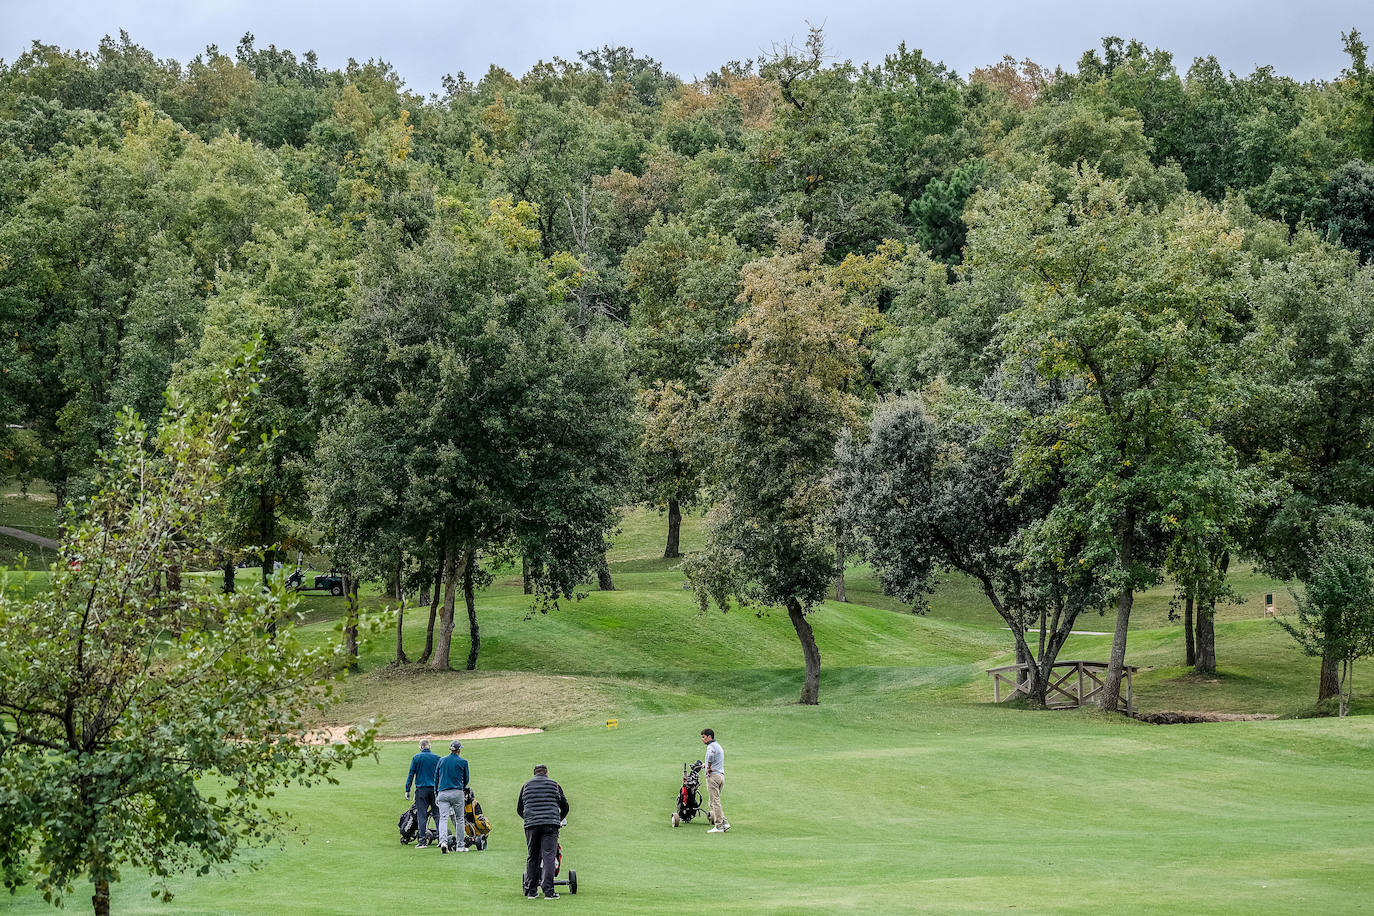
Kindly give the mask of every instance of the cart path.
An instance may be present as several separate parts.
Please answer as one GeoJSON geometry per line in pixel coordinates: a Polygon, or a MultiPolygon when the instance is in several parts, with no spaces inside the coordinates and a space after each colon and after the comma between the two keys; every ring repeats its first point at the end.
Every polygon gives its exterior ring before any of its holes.
{"type": "Polygon", "coordinates": [[[4,526],[0,526],[0,534],[37,545],[46,549],[56,551],[60,549],[59,541],[19,529],[4,526]]]}

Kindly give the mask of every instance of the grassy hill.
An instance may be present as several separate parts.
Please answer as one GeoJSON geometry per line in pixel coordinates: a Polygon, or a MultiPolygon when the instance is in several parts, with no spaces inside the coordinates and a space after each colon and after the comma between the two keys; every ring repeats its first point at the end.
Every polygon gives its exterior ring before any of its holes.
{"type": "MultiPolygon", "coordinates": [[[[986,912],[1083,913],[1112,909],[1146,913],[1359,912],[1368,899],[1374,783],[1374,702],[1360,696],[1356,717],[1154,726],[1092,711],[1048,712],[994,706],[984,668],[1010,660],[1010,635],[966,581],[946,582],[927,616],[915,617],[874,592],[871,573],[851,570],[849,604],[826,603],[812,617],[823,660],[820,708],[797,707],[801,653],[785,614],[699,612],[674,563],[661,559],[662,519],[644,511],[630,515],[611,558],[617,587],[533,616],[512,570],[501,571],[477,604],[484,642],[477,672],[436,672],[389,665],[395,637],[387,634],[364,647],[362,673],[349,679],[335,717],[340,724],[379,716],[384,735],[446,734],[495,724],[543,727],[543,734],[466,741],[476,788],[496,829],[487,852],[442,857],[395,842],[410,741],[383,744],[377,759],[340,775],[340,785],[279,794],[294,829],[284,844],[254,851],[234,874],[176,880],[170,908],[150,899],[148,882],[133,876],[115,890],[115,913],[382,913],[448,903],[498,913],[530,907],[517,893],[523,840],[513,809],[515,793],[535,762],[545,762],[569,792],[574,811],[563,837],[567,865],[579,871],[580,893],[558,905],[600,913],[986,912]],[[715,727],[727,751],[726,810],[735,828],[723,836],[668,825],[683,762],[700,757],[699,729],[715,727]]],[[[1218,678],[1200,680],[1183,671],[1180,626],[1167,622],[1168,588],[1143,595],[1129,646],[1142,709],[1292,714],[1310,707],[1317,669],[1274,624],[1252,613],[1256,595],[1276,587],[1242,569],[1236,579],[1250,603],[1220,609],[1218,678]]],[[[311,596],[304,603],[309,632],[324,636],[338,623],[342,600],[311,596]]],[[[1084,634],[1073,638],[1064,657],[1106,658],[1109,636],[1084,634]]],[[[411,608],[406,615],[406,651],[417,656],[423,642],[424,610],[411,608]]],[[[47,913],[47,904],[26,891],[0,905],[8,913],[47,913]]],[[[461,619],[452,657],[466,657],[466,622],[461,619]]],[[[1084,631],[1107,631],[1109,621],[1093,615],[1080,623],[1084,631]]],[[[697,543],[701,520],[689,518],[683,547],[697,543]]],[[[84,891],[67,905],[82,911],[84,891]]]]}

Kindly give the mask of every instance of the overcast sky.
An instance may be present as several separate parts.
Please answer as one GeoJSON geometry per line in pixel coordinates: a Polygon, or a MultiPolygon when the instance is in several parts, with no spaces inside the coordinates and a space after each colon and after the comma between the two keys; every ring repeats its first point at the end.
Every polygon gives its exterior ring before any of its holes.
{"type": "Polygon", "coordinates": [[[963,74],[1008,55],[1071,69],[1084,50],[1097,47],[1105,34],[1137,39],[1172,52],[1182,72],[1196,56],[1214,54],[1225,68],[1245,75],[1261,64],[1301,80],[1335,78],[1346,64],[1340,33],[1357,27],[1369,41],[1374,30],[1374,2],[1345,0],[1155,0],[1147,3],[1104,0],[887,0],[696,0],[670,3],[621,0],[533,0],[473,3],[466,0],[323,0],[311,4],[289,0],[0,0],[0,58],[10,62],[34,40],[93,51],[102,36],[123,30],[158,56],[185,61],[212,42],[230,54],[244,32],[254,32],[259,48],[272,44],[298,52],[314,49],[326,67],[340,67],[350,58],[380,57],[391,63],[414,91],[438,91],[442,75],[462,71],[476,80],[493,62],[519,75],[536,61],[605,45],[625,45],[663,62],[668,70],[686,78],[705,75],[727,60],[756,57],[776,42],[804,39],[808,22],[824,25],[829,51],[838,59],[877,61],[903,41],[963,74]]]}

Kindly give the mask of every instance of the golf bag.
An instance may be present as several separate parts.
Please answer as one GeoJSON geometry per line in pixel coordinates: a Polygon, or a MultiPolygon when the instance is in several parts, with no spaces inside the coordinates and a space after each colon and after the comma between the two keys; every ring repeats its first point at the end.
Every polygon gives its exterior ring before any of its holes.
{"type": "Polygon", "coordinates": [[[488,837],[491,831],[491,826],[473,792],[470,787],[465,790],[465,806],[464,831],[466,844],[479,850],[485,850],[488,837]]]}
{"type": "MultiPolygon", "coordinates": [[[[398,820],[398,827],[401,845],[407,845],[417,838],[417,820],[414,807],[412,806],[406,809],[398,820]]],[[[429,826],[426,831],[426,841],[431,844],[437,842],[437,830],[429,826]]]]}
{"type": "MultiPolygon", "coordinates": [[[[464,819],[462,841],[465,847],[485,850],[491,829],[490,823],[483,813],[480,803],[476,800],[472,789],[468,787],[465,792],[464,819]]],[[[458,848],[459,837],[455,831],[446,837],[446,849],[450,852],[458,848]]]]}
{"type": "Polygon", "coordinates": [[[670,821],[674,827],[691,822],[701,809],[700,774],[704,763],[699,760],[689,765],[684,763],[683,782],[676,801],[676,808],[670,821]]]}

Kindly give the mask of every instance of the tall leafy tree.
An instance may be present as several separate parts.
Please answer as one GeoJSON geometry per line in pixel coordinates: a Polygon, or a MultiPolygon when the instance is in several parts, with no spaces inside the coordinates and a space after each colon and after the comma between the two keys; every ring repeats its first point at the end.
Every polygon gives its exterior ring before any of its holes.
{"type": "Polygon", "coordinates": [[[1039,105],[1027,112],[1023,121],[999,145],[996,157],[1019,178],[1042,182],[1060,196],[1067,195],[1081,166],[1085,164],[1104,176],[1120,182],[1128,202],[1161,206],[1184,187],[1184,177],[1172,163],[1158,169],[1152,162],[1154,146],[1137,112],[1098,100],[1074,98],[1055,104],[1039,105]]]}
{"type": "Polygon", "coordinates": [[[808,616],[823,599],[837,571],[834,547],[835,492],[828,475],[834,463],[837,437],[857,422],[858,398],[849,391],[860,372],[860,340],[871,318],[833,286],[820,262],[824,249],[819,241],[801,242],[797,230],[782,253],[749,264],[744,271],[743,296],[747,309],[740,323],[748,348],[714,383],[707,416],[714,433],[704,439],[720,501],[703,551],[692,555],[683,567],[694,584],[703,610],[712,599],[723,612],[732,603],[785,608],[799,640],[806,666],[800,703],[819,703],[820,656],[808,616]]]}
{"type": "MultiPolygon", "coordinates": [[[[1374,488],[1374,469],[1370,448],[1374,438],[1370,388],[1374,373],[1374,339],[1370,303],[1374,301],[1374,268],[1359,268],[1353,254],[1322,244],[1307,232],[1266,242],[1262,227],[1254,228],[1256,255],[1264,258],[1246,292],[1255,309],[1255,358],[1249,365],[1262,387],[1230,438],[1264,468],[1279,490],[1278,498],[1256,517],[1246,539],[1247,552],[1269,573],[1286,579],[1309,580],[1311,551],[1321,519],[1343,505],[1369,509],[1374,488]]],[[[1326,657],[1323,662],[1318,699],[1334,696],[1339,689],[1337,659],[1326,657]]]]}
{"type": "Polygon", "coordinates": [[[1027,665],[1026,695],[1043,705],[1047,699],[1052,669],[1080,614],[1105,603],[1100,584],[1084,572],[1071,546],[1066,556],[1041,550],[1036,532],[1057,499],[1058,480],[1050,480],[1013,498],[1007,484],[1013,456],[1015,412],[967,393],[936,386],[924,395],[885,403],[873,415],[866,440],[843,444],[836,478],[843,497],[841,512],[865,557],[873,563],[886,590],[922,610],[942,571],[957,570],[973,579],[1012,633],[1018,662],[1027,665]]]}
{"type": "Polygon", "coordinates": [[[1374,71],[1369,66],[1367,46],[1358,30],[1352,28],[1349,33],[1342,33],[1343,46],[1350,60],[1349,66],[1342,72],[1339,87],[1347,100],[1347,110],[1342,123],[1353,150],[1367,161],[1374,160],[1374,71]]]}
{"type": "Polygon", "coordinates": [[[198,347],[207,298],[246,262],[248,244],[257,230],[281,231],[304,216],[278,182],[273,162],[261,149],[229,137],[204,145],[140,101],[125,109],[125,135],[116,147],[93,143],[71,151],[58,168],[26,197],[0,228],[7,247],[18,256],[0,265],[5,277],[6,320],[26,325],[32,332],[17,346],[24,416],[53,457],[49,472],[54,487],[61,496],[90,469],[96,453],[109,444],[117,412],[127,406],[155,419],[174,364],[198,347]]]}
{"type": "Polygon", "coordinates": [[[606,334],[576,334],[563,307],[566,288],[541,257],[529,206],[495,202],[486,221],[465,213],[414,249],[378,246],[364,265],[364,279],[333,359],[319,363],[319,384],[337,401],[339,422],[324,432],[316,515],[352,556],[363,556],[402,541],[417,555],[431,542],[443,558],[444,596],[432,666],[448,669],[459,577],[469,611],[469,669],[477,665],[480,640],[475,604],[477,556],[517,550],[530,560],[542,595],[551,600],[571,595],[603,553],[625,491],[630,430],[630,395],[620,346],[606,334]],[[401,510],[380,530],[366,523],[401,510]]]}
{"type": "Polygon", "coordinates": [[[241,250],[243,268],[224,277],[207,306],[198,348],[178,365],[177,381],[192,398],[213,397],[215,382],[229,359],[251,341],[260,349],[260,391],[243,416],[244,433],[264,445],[236,462],[235,471],[223,484],[215,517],[228,575],[232,575],[234,554],[251,551],[261,556],[262,580],[265,585],[284,549],[301,551],[313,545],[307,486],[319,432],[336,421],[314,397],[309,384],[311,365],[323,356],[343,314],[352,265],[346,245],[320,221],[312,219],[299,198],[287,197],[295,216],[279,230],[261,226],[241,250]]]}
{"type": "Polygon", "coordinates": [[[1344,246],[1360,253],[1361,260],[1367,263],[1374,255],[1374,166],[1362,160],[1352,160],[1339,167],[1332,176],[1326,193],[1328,209],[1327,233],[1344,246]]]}
{"type": "Polygon", "coordinates": [[[1071,395],[1064,402],[1028,420],[1012,471],[1024,485],[1040,484],[1052,474],[1063,480],[1062,494],[1035,534],[1051,555],[1065,556],[1075,544],[1084,563],[1116,597],[1116,625],[1102,705],[1117,708],[1134,592],[1157,579],[1166,546],[1185,519],[1217,516],[1219,525],[1235,524],[1224,515],[1232,501],[1216,498],[1243,486],[1235,454],[1212,425],[1213,402],[1225,395],[1226,383],[1215,371],[1234,322],[1241,235],[1217,211],[1191,203],[1157,216],[1130,205],[1125,186],[1084,168],[1073,180],[1061,203],[1044,186],[1030,182],[981,197],[971,233],[969,265],[985,279],[1013,291],[1020,303],[1006,315],[1002,346],[1011,380],[1021,365],[1031,365],[1038,377],[1064,384],[1071,395]]]}
{"type": "Polygon", "coordinates": [[[1338,698],[1339,716],[1347,716],[1353,691],[1352,668],[1355,660],[1374,653],[1374,540],[1368,526],[1348,511],[1337,511],[1323,518],[1319,524],[1315,543],[1311,545],[1304,593],[1294,594],[1297,610],[1295,621],[1277,621],[1308,654],[1337,661],[1340,669],[1338,698]]]}
{"type": "Polygon", "coordinates": [[[875,156],[878,142],[874,124],[857,105],[854,67],[849,63],[827,65],[823,33],[813,26],[803,47],[782,44],[760,65],[760,75],[776,84],[778,96],[769,125],[751,137],[747,146],[753,165],[753,178],[765,193],[755,215],[773,236],[796,220],[811,234],[824,239],[836,254],[873,250],[883,239],[900,235],[901,198],[885,187],[882,163],[875,156]]]}
{"type": "Polygon", "coordinates": [[[282,814],[266,805],[277,785],[331,780],[330,772],[370,751],[374,732],[352,733],[345,745],[302,742],[326,707],[340,647],[302,648],[288,628],[267,642],[261,632],[292,606],[281,591],[238,596],[159,588],[162,570],[186,563],[208,546],[203,520],[216,495],[223,452],[235,448],[233,429],[242,404],[231,385],[213,418],[171,408],[151,445],[139,420],[125,412],[99,473],[99,483],[82,519],[71,528],[51,573],[50,589],[32,598],[0,594],[0,870],[9,889],[33,882],[49,900],[59,901],[82,876],[93,882],[93,912],[108,914],[111,886],[126,868],[149,873],[170,900],[169,876],[231,862],[241,846],[271,838],[284,826],[282,814]]]}
{"type": "Polygon", "coordinates": [[[862,66],[858,75],[856,107],[874,124],[877,142],[873,155],[884,158],[889,186],[908,208],[920,195],[929,181],[949,175],[953,168],[978,151],[977,139],[971,132],[966,115],[963,81],[940,62],[930,60],[918,49],[909,49],[903,42],[879,64],[862,66]]]}
{"type": "Polygon", "coordinates": [[[700,433],[700,415],[714,372],[724,365],[736,340],[734,326],[738,313],[739,275],[747,256],[731,238],[693,233],[681,221],[661,222],[651,223],[643,241],[628,253],[624,261],[636,299],[627,336],[631,357],[639,376],[641,410],[645,419],[641,449],[648,501],[667,512],[668,528],[664,557],[679,557],[681,512],[698,501],[702,475],[692,443],[700,433]]]}

